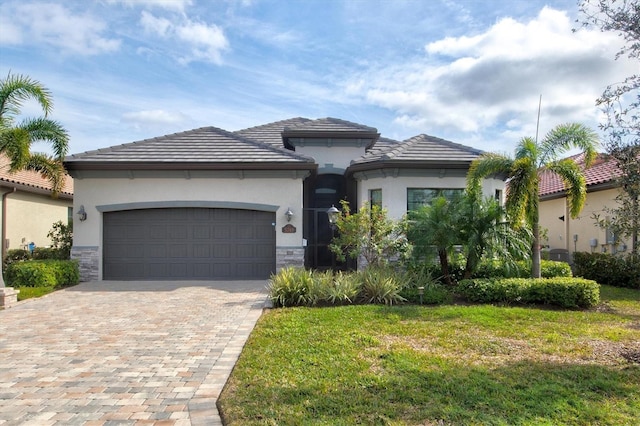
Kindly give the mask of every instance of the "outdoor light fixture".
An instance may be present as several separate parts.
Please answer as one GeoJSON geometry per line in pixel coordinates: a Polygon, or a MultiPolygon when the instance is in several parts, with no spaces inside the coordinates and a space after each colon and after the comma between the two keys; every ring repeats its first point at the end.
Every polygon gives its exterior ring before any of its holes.
{"type": "Polygon", "coordinates": [[[558,218],[558,219],[564,222],[565,220],[565,216],[563,215],[559,217],[558,218]]]}
{"type": "Polygon", "coordinates": [[[425,287],[421,286],[419,287],[418,288],[418,292],[420,300],[420,303],[422,306],[423,302],[424,288],[425,287]]]}
{"type": "Polygon", "coordinates": [[[333,205],[327,211],[327,212],[329,223],[332,229],[335,229],[339,213],[341,212],[333,205]]]}
{"type": "Polygon", "coordinates": [[[87,214],[85,210],[83,205],[81,205],[80,208],[77,213],[78,216],[80,221],[85,221],[87,218],[87,214]]]}
{"type": "Polygon", "coordinates": [[[287,217],[287,222],[290,222],[294,214],[289,207],[285,213],[286,219],[287,217]]]}

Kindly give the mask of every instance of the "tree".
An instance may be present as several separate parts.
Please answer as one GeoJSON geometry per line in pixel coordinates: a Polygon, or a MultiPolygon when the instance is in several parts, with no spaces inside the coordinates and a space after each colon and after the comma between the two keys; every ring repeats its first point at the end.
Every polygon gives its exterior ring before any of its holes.
{"type": "MultiPolygon", "coordinates": [[[[640,73],[626,77],[623,81],[609,85],[595,103],[601,106],[606,115],[605,121],[599,127],[606,132],[608,136],[604,145],[608,155],[615,161],[621,173],[618,179],[622,191],[616,198],[619,207],[606,209],[610,219],[594,218],[599,226],[612,229],[619,236],[632,237],[632,255],[639,256],[638,235],[640,228],[640,73]]],[[[595,26],[602,31],[617,33],[623,40],[622,48],[614,55],[616,60],[625,56],[632,60],[640,60],[640,3],[636,0],[582,0],[578,3],[583,16],[582,25],[586,27],[595,26]]]]}
{"type": "MultiPolygon", "coordinates": [[[[51,93],[39,82],[28,77],[9,73],[6,79],[0,80],[0,154],[6,155],[10,161],[9,173],[21,170],[31,170],[39,173],[45,178],[51,182],[53,195],[57,195],[64,185],[65,173],[63,162],[64,158],[68,151],[68,134],[61,124],[47,118],[53,106],[51,93]],[[40,104],[45,117],[27,118],[16,124],[16,120],[20,114],[23,103],[30,98],[40,104]],[[41,141],[50,143],[54,156],[42,153],[31,153],[31,144],[41,141]]],[[[0,267],[0,287],[4,287],[4,283],[0,267]]]]}
{"type": "Polygon", "coordinates": [[[6,155],[10,161],[10,173],[22,170],[31,170],[39,173],[45,178],[51,182],[54,196],[58,194],[64,184],[65,170],[62,162],[68,151],[68,133],[61,124],[48,118],[53,106],[51,93],[40,83],[26,76],[9,74],[6,79],[0,80],[0,153],[6,155]],[[29,99],[33,99],[40,105],[44,113],[44,117],[32,118],[26,118],[16,124],[16,119],[20,114],[23,103],[29,99]],[[31,145],[37,142],[45,142],[50,144],[53,152],[53,156],[43,153],[31,153],[31,145]]]}
{"type": "Polygon", "coordinates": [[[496,199],[488,198],[482,199],[481,191],[479,187],[472,191],[467,190],[464,197],[459,204],[459,223],[466,259],[463,279],[469,279],[476,270],[481,260],[485,255],[494,258],[498,258],[506,264],[515,266],[516,261],[526,257],[528,249],[531,244],[531,233],[528,227],[520,227],[514,228],[507,219],[505,210],[496,199]]]}
{"type": "Polygon", "coordinates": [[[460,244],[461,236],[457,208],[458,200],[450,201],[443,197],[437,197],[428,205],[423,206],[417,210],[409,212],[408,221],[407,237],[413,246],[413,255],[419,259],[429,255],[432,248],[436,251],[440,264],[444,282],[449,286],[453,285],[449,268],[449,253],[456,244],[460,244]]]}
{"type": "Polygon", "coordinates": [[[507,213],[516,226],[525,223],[531,227],[533,238],[531,250],[532,266],[532,277],[540,278],[539,182],[538,173],[541,168],[547,169],[559,175],[565,184],[571,217],[576,218],[582,209],[586,196],[586,186],[584,174],[578,165],[571,159],[557,159],[560,155],[574,148],[578,148],[584,152],[586,168],[590,166],[596,156],[597,136],[591,129],[580,124],[573,123],[556,126],[539,142],[529,137],[522,138],[517,146],[514,159],[495,153],[485,153],[471,163],[466,183],[470,189],[477,188],[485,177],[498,174],[506,174],[508,181],[508,189],[506,203],[507,213]]]}
{"type": "Polygon", "coordinates": [[[339,260],[344,261],[348,258],[357,259],[361,256],[366,261],[368,266],[381,267],[387,264],[389,260],[403,256],[409,247],[402,228],[402,224],[387,217],[387,211],[376,205],[370,207],[368,203],[363,204],[357,213],[351,213],[349,203],[343,200],[341,204],[342,210],[336,221],[337,234],[333,239],[329,247],[339,260]]]}

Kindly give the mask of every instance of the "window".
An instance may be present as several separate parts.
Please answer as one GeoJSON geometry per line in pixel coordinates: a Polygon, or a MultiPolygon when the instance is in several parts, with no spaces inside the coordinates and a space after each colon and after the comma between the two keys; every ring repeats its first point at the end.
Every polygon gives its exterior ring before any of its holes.
{"type": "Polygon", "coordinates": [[[407,188],[407,211],[416,210],[423,206],[430,204],[433,199],[440,197],[445,197],[447,200],[452,201],[463,194],[464,189],[453,189],[431,188],[407,188]]]}
{"type": "Polygon", "coordinates": [[[371,207],[376,206],[382,208],[382,190],[380,189],[373,189],[369,191],[369,195],[370,205],[371,207]]]}

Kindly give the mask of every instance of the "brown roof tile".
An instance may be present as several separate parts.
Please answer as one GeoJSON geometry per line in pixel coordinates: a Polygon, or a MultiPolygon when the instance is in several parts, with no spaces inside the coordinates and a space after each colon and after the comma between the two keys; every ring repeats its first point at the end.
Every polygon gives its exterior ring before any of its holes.
{"type": "MultiPolygon", "coordinates": [[[[606,183],[612,181],[619,176],[620,172],[616,165],[614,160],[607,159],[604,154],[599,154],[590,168],[584,169],[584,154],[578,154],[567,158],[573,159],[584,171],[586,180],[587,188],[596,185],[606,183]]],[[[545,169],[539,172],[539,196],[548,196],[556,193],[560,193],[564,191],[564,184],[561,178],[557,174],[545,169]]]]}
{"type": "MultiPolygon", "coordinates": [[[[0,185],[4,184],[18,185],[29,188],[51,192],[52,185],[47,179],[43,178],[41,174],[33,171],[18,171],[14,173],[9,173],[10,160],[4,155],[0,153],[0,185]]],[[[65,184],[60,194],[62,195],[73,196],[73,180],[69,175],[65,175],[65,184]]]]}

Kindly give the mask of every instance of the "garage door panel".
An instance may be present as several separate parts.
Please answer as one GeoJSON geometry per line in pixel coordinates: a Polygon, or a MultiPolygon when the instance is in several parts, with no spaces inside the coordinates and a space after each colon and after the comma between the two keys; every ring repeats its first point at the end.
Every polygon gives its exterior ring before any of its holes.
{"type": "Polygon", "coordinates": [[[227,209],[188,208],[171,208],[110,212],[104,214],[103,279],[266,279],[275,270],[275,229],[272,225],[275,219],[275,213],[227,209]]]}

